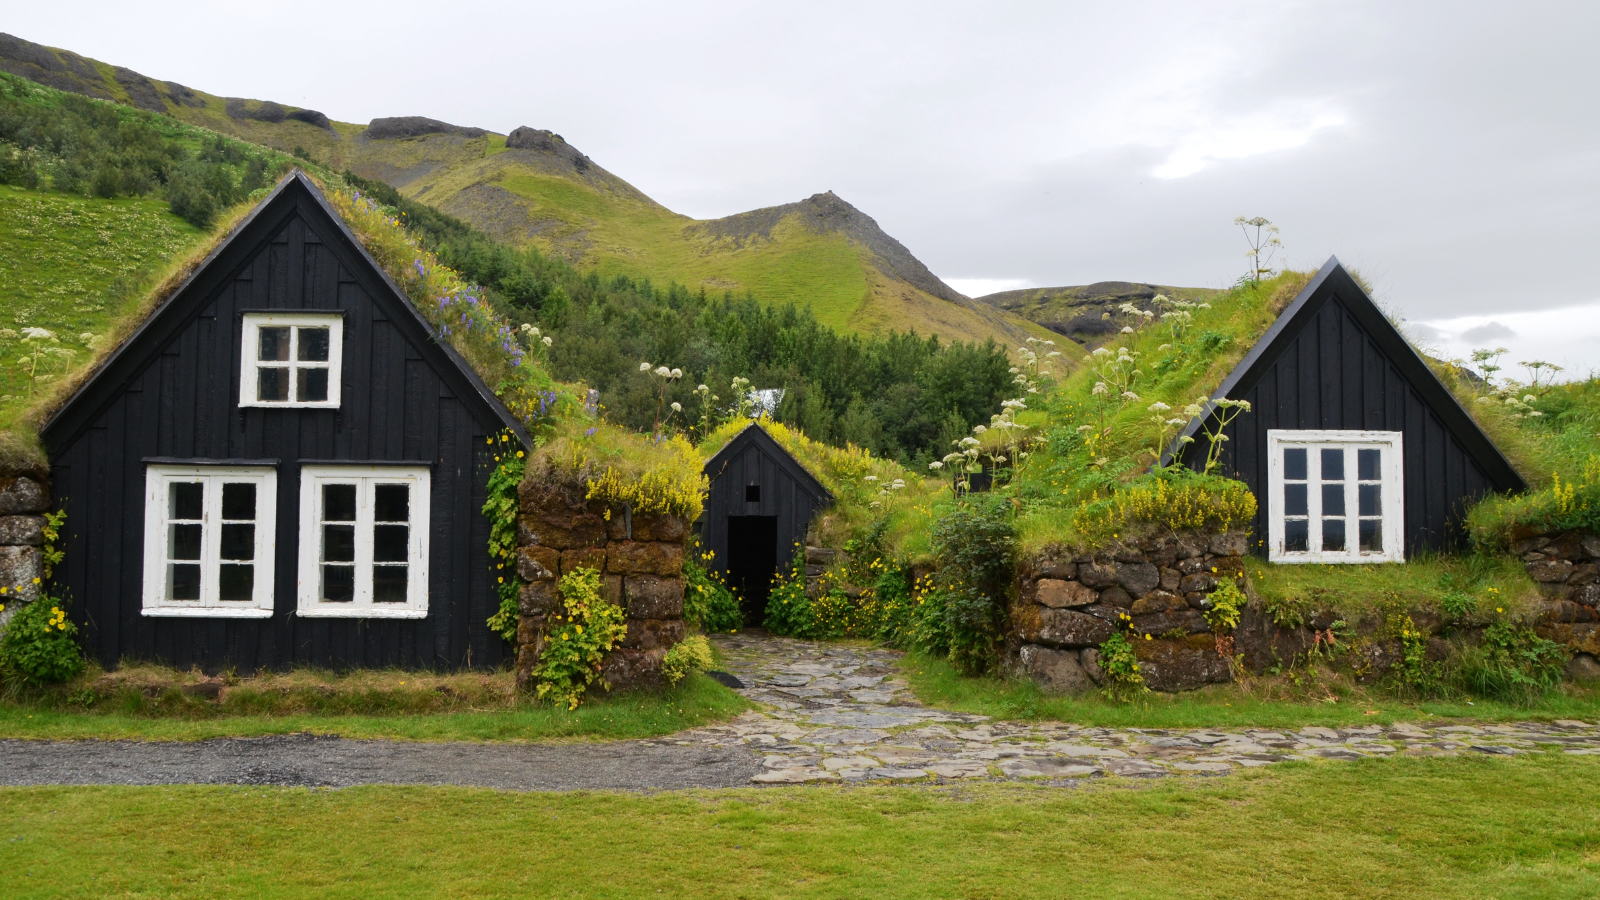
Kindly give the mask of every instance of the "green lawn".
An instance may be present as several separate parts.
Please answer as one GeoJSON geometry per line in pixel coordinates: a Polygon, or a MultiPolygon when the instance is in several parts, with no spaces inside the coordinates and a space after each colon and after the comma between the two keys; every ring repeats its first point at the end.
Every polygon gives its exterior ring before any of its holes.
{"type": "Polygon", "coordinates": [[[1095,695],[1080,697],[1052,697],[1042,694],[1034,683],[991,677],[969,678],[958,675],[946,660],[912,652],[899,664],[918,699],[931,706],[1016,720],[1056,720],[1091,726],[1158,728],[1296,728],[1308,725],[1331,726],[1382,724],[1403,721],[1424,725],[1444,719],[1472,720],[1485,722],[1600,718],[1600,690],[1568,685],[1533,707],[1482,700],[1406,702],[1345,683],[1322,682],[1329,689],[1297,690],[1281,679],[1251,687],[1220,685],[1181,694],[1150,693],[1141,703],[1123,704],[1095,695]]]}
{"type": "Polygon", "coordinates": [[[1600,759],[1541,753],[1511,760],[1478,758],[1369,760],[1347,763],[1294,763],[1224,778],[1135,782],[1113,778],[1073,790],[1024,785],[752,789],[652,795],[511,793],[475,789],[374,787],[337,790],[213,787],[11,788],[0,790],[0,864],[8,897],[386,897],[1003,898],[1575,898],[1600,896],[1600,809],[1585,787],[1600,778],[1600,759]]]}
{"type": "Polygon", "coordinates": [[[349,704],[331,703],[321,711],[250,712],[251,707],[272,709],[264,703],[213,704],[185,699],[174,690],[156,701],[126,706],[110,701],[101,709],[80,712],[45,703],[0,703],[0,738],[188,740],[309,732],[354,738],[444,741],[509,741],[573,739],[632,739],[656,736],[725,720],[749,708],[749,702],[703,675],[693,674],[674,690],[659,694],[634,694],[611,699],[591,699],[573,712],[523,699],[438,712],[407,711],[409,698],[362,695],[349,704]],[[344,709],[395,710],[378,712],[339,712],[344,709]]]}

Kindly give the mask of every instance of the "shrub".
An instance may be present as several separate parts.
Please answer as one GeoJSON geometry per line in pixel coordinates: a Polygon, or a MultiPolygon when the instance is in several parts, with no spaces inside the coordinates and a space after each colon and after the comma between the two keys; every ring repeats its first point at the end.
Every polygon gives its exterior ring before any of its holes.
{"type": "Polygon", "coordinates": [[[888,643],[899,644],[906,641],[913,632],[916,604],[913,593],[911,575],[908,569],[900,566],[887,566],[880,571],[865,601],[863,636],[888,643]]]}
{"type": "Polygon", "coordinates": [[[1106,496],[1093,495],[1079,506],[1073,515],[1073,527],[1080,541],[1089,544],[1104,544],[1124,533],[1142,526],[1158,526],[1173,530],[1190,529],[1227,530],[1249,523],[1257,512],[1257,500],[1244,483],[1232,479],[1197,474],[1185,469],[1169,469],[1122,485],[1106,496]]]}
{"type": "Polygon", "coordinates": [[[710,560],[709,553],[701,554],[696,543],[685,556],[683,571],[686,584],[684,610],[685,623],[708,633],[736,631],[743,623],[742,613],[738,601],[716,573],[705,566],[710,560]]]}
{"type": "Polygon", "coordinates": [[[1247,599],[1232,577],[1224,578],[1219,586],[1210,594],[1204,616],[1214,633],[1221,635],[1231,631],[1238,626],[1247,599]]]}
{"type": "Polygon", "coordinates": [[[1456,680],[1461,687],[1477,696],[1525,704],[1534,702],[1559,685],[1568,653],[1560,645],[1538,636],[1527,626],[1503,620],[1486,628],[1481,646],[1465,648],[1457,665],[1456,680]]]}
{"type": "Polygon", "coordinates": [[[600,574],[594,569],[578,568],[562,577],[557,584],[562,606],[548,620],[545,644],[538,663],[533,672],[538,698],[548,698],[573,710],[580,705],[588,687],[598,679],[604,658],[626,634],[625,613],[621,608],[605,601],[600,594],[600,574]]]}
{"type": "Polygon", "coordinates": [[[518,502],[517,488],[523,477],[526,463],[525,453],[508,432],[501,432],[495,458],[497,465],[487,482],[486,490],[487,498],[482,510],[490,528],[488,547],[490,558],[495,561],[497,576],[496,590],[500,600],[497,612],[487,622],[489,629],[510,643],[515,641],[520,614],[518,599],[520,580],[516,573],[518,502]]]}
{"type": "Polygon", "coordinates": [[[1432,697],[1444,694],[1446,687],[1439,664],[1428,660],[1426,654],[1427,634],[1417,627],[1409,615],[1391,618],[1390,626],[1400,641],[1401,655],[1388,675],[1389,686],[1398,694],[1404,697],[1432,697]]]}
{"type": "Polygon", "coordinates": [[[669,684],[675,685],[691,672],[708,670],[713,664],[713,658],[709,640],[703,635],[691,635],[668,650],[663,660],[662,671],[669,684]]]}
{"type": "Polygon", "coordinates": [[[78,628],[66,618],[65,602],[41,595],[37,600],[17,611],[0,635],[0,672],[8,678],[35,685],[64,681],[78,674],[85,667],[82,655],[74,639],[78,628]]]}
{"type": "Polygon", "coordinates": [[[1132,642],[1128,638],[1128,633],[1119,630],[1099,646],[1099,664],[1106,680],[1104,691],[1106,695],[1120,702],[1131,702],[1149,693],[1150,689],[1143,678],[1132,642]]]}
{"type": "Polygon", "coordinates": [[[936,576],[937,591],[927,597],[919,614],[926,640],[942,648],[954,666],[964,674],[978,675],[992,668],[1005,616],[1005,603],[1012,574],[1016,543],[1013,523],[1004,498],[979,496],[966,499],[935,523],[932,536],[933,549],[939,566],[936,576]],[[930,616],[941,616],[943,621],[936,624],[925,621],[930,616]]]}
{"type": "Polygon", "coordinates": [[[764,627],[773,634],[804,639],[815,639],[827,636],[822,631],[811,599],[806,595],[803,557],[797,554],[790,575],[777,577],[767,599],[764,627]]]}

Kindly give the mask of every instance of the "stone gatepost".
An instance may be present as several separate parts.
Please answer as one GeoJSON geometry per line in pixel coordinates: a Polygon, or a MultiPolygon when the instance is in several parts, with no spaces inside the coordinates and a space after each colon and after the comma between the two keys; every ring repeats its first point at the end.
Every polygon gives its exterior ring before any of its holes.
{"type": "Polygon", "coordinates": [[[35,579],[42,576],[42,547],[44,543],[43,531],[46,521],[41,514],[49,510],[50,490],[42,483],[29,477],[0,478],[0,586],[7,588],[0,601],[5,608],[0,614],[0,627],[21,607],[37,599],[41,590],[35,579]]]}
{"type": "Polygon", "coordinates": [[[605,660],[602,675],[614,691],[662,685],[661,664],[666,651],[684,638],[683,606],[685,587],[682,571],[688,522],[678,516],[633,514],[628,508],[585,500],[582,484],[553,485],[526,481],[519,488],[519,531],[518,574],[525,583],[520,592],[516,669],[518,686],[527,687],[545,644],[548,617],[559,604],[557,579],[579,567],[600,571],[604,599],[625,609],[627,617],[627,635],[605,660]]]}

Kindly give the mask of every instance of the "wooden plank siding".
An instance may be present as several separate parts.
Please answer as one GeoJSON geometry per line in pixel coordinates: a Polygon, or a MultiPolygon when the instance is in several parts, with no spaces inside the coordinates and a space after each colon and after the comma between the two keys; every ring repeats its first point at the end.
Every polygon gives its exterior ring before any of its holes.
{"type": "Polygon", "coordinates": [[[727,574],[729,542],[728,523],[729,516],[772,516],[777,518],[777,556],[780,573],[785,572],[797,549],[803,550],[809,526],[815,514],[834,499],[822,484],[758,425],[750,425],[709,460],[704,470],[710,481],[702,515],[700,532],[703,548],[713,551],[712,568],[723,576],[727,574]],[[760,485],[760,502],[746,502],[744,489],[750,485],[760,485]]]}
{"type": "Polygon", "coordinates": [[[55,492],[67,511],[62,544],[66,556],[54,579],[71,597],[88,652],[110,667],[127,658],[245,672],[303,664],[339,668],[391,666],[435,669],[500,666],[509,649],[484,623],[498,605],[487,552],[487,525],[481,513],[491,461],[484,441],[504,428],[522,431],[453,350],[432,339],[426,325],[364,253],[309,183],[297,174],[285,182],[47,425],[43,434],[52,461],[55,492]],[[274,607],[270,619],[149,617],[142,615],[145,468],[149,457],[207,460],[277,460],[274,607]],[[296,615],[301,461],[428,461],[431,467],[429,528],[428,616],[421,619],[303,618],[296,615]],[[340,311],[345,321],[339,409],[240,408],[240,322],[245,311],[280,310],[340,311]]]}
{"type": "MultiPolygon", "coordinates": [[[[1421,550],[1457,550],[1464,544],[1463,518],[1468,506],[1489,492],[1524,490],[1521,478],[1344,269],[1333,259],[1238,366],[1214,396],[1251,402],[1252,408],[1229,424],[1220,457],[1221,473],[1244,481],[1258,497],[1258,511],[1253,523],[1254,543],[1259,555],[1266,556],[1268,460],[1267,433],[1271,429],[1368,430],[1402,432],[1406,556],[1421,550]]],[[[1184,431],[1195,443],[1174,446],[1178,458],[1192,469],[1203,469],[1209,445],[1205,432],[1213,423],[1196,421],[1184,431]]]]}

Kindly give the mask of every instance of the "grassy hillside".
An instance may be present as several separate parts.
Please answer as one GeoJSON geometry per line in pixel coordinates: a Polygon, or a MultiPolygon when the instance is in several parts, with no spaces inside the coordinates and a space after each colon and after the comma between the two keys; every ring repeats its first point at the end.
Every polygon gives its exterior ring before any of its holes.
{"type": "Polygon", "coordinates": [[[602,276],[622,275],[676,281],[698,291],[749,293],[766,302],[810,304],[822,324],[863,334],[892,328],[976,342],[992,337],[1006,347],[1017,347],[1028,335],[1045,336],[1039,325],[995,306],[975,302],[951,290],[869,218],[830,193],[791,204],[703,222],[672,212],[596,164],[556,135],[524,128],[507,137],[427,119],[374,120],[373,127],[330,121],[320,112],[272,102],[222,97],[0,33],[0,69],[53,87],[135,106],[391,184],[408,196],[469,222],[503,241],[540,249],[602,276]]]}
{"type": "Polygon", "coordinates": [[[186,254],[208,234],[171,213],[162,199],[101,199],[0,186],[0,284],[6,285],[7,299],[0,321],[0,430],[7,429],[61,374],[89,358],[94,337],[104,336],[113,320],[137,303],[150,277],[174,259],[186,254]],[[27,328],[46,329],[54,338],[28,339],[27,328]]]}

